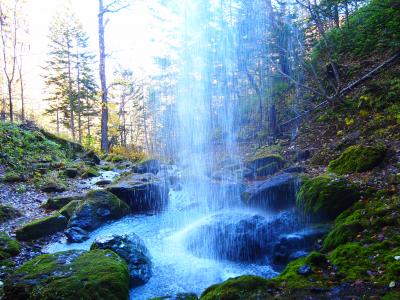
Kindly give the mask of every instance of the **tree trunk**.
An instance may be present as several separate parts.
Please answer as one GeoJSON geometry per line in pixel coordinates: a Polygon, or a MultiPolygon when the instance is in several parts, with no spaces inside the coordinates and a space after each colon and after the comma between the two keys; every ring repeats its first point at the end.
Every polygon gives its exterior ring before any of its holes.
{"type": "Polygon", "coordinates": [[[81,108],[80,81],[80,68],[79,55],[79,51],[78,49],[77,58],[77,96],[78,114],[78,126],[79,142],[81,145],[82,141],[82,129],[81,108]]]}
{"type": "Polygon", "coordinates": [[[106,69],[105,62],[106,56],[105,52],[104,29],[104,13],[105,13],[104,9],[103,0],[99,0],[98,28],[99,38],[100,63],[100,67],[99,72],[100,72],[101,90],[102,107],[101,120],[101,150],[108,153],[109,149],[108,132],[108,100],[106,78],[106,69]]]}
{"type": "Polygon", "coordinates": [[[25,121],[25,109],[24,92],[24,88],[22,72],[22,61],[21,64],[19,68],[20,89],[21,103],[21,119],[24,124],[25,121]]]}
{"type": "Polygon", "coordinates": [[[72,92],[72,84],[71,65],[71,57],[70,59],[71,51],[71,45],[69,40],[68,43],[68,51],[67,56],[68,70],[68,74],[69,94],[69,100],[70,112],[71,132],[73,141],[75,141],[76,140],[75,131],[74,109],[73,97],[72,92]]]}

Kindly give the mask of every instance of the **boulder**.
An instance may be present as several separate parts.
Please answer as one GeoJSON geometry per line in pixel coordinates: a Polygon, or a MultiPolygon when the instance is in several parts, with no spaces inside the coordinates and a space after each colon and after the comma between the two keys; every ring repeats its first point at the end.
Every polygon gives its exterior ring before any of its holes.
{"type": "Polygon", "coordinates": [[[301,231],[289,234],[285,234],[279,237],[278,242],[274,246],[272,255],[273,261],[276,264],[282,265],[286,264],[292,260],[305,255],[314,249],[317,240],[320,239],[324,236],[329,232],[329,226],[320,226],[313,228],[308,228],[301,231]]]}
{"type": "Polygon", "coordinates": [[[168,185],[165,179],[156,176],[150,173],[145,174],[131,174],[121,179],[116,183],[107,187],[107,190],[114,194],[122,200],[126,202],[134,213],[157,213],[164,209],[168,202],[168,191],[169,193],[168,185]]]}
{"type": "Polygon", "coordinates": [[[83,251],[75,250],[70,251],[41,255],[29,261],[20,267],[7,277],[4,283],[4,300],[11,300],[42,299],[55,299],[74,300],[78,299],[87,300],[95,299],[102,300],[115,300],[128,299],[129,290],[128,281],[128,269],[125,261],[116,254],[108,250],[83,251]]]}
{"type": "Polygon", "coordinates": [[[44,183],[40,188],[40,190],[46,193],[56,193],[63,192],[67,189],[66,188],[63,184],[56,182],[46,182],[48,183],[44,183]]]}
{"type": "Polygon", "coordinates": [[[65,175],[69,178],[73,178],[77,177],[78,173],[78,169],[74,168],[67,168],[65,171],[65,175]]]}
{"type": "Polygon", "coordinates": [[[84,196],[84,195],[79,194],[81,195],[76,194],[78,195],[73,195],[61,196],[50,198],[41,206],[44,208],[50,210],[58,210],[62,208],[72,201],[77,200],[82,200],[84,196]]]}
{"type": "Polygon", "coordinates": [[[83,159],[94,163],[94,164],[99,165],[101,161],[100,159],[94,151],[90,151],[88,152],[84,155],[83,159]]]}
{"type": "Polygon", "coordinates": [[[84,179],[98,177],[100,176],[100,174],[96,169],[91,167],[92,168],[89,168],[80,176],[84,179]]]}
{"type": "Polygon", "coordinates": [[[341,175],[353,173],[359,173],[371,170],[375,167],[379,165],[384,159],[386,155],[387,149],[383,146],[380,145],[372,146],[354,145],[356,146],[351,146],[340,155],[340,157],[330,162],[328,166],[328,171],[336,174],[341,175]]]}
{"type": "Polygon", "coordinates": [[[75,210],[81,202],[83,200],[73,200],[59,210],[59,213],[66,217],[69,220],[72,216],[75,210]]]}
{"type": "Polygon", "coordinates": [[[115,235],[97,238],[92,245],[90,249],[109,249],[116,253],[127,262],[129,273],[131,286],[137,286],[142,285],[149,281],[149,280],[152,275],[152,263],[151,263],[149,251],[140,237],[133,233],[128,235],[115,235]]]}
{"type": "Polygon", "coordinates": [[[85,197],[84,200],[80,202],[74,210],[72,215],[68,223],[68,228],[75,227],[79,227],[85,230],[91,231],[99,227],[109,220],[116,220],[125,216],[130,212],[129,206],[114,195],[104,190],[90,191],[85,197]]]}
{"type": "Polygon", "coordinates": [[[161,164],[158,160],[154,159],[149,159],[140,163],[133,167],[132,171],[135,173],[141,174],[148,173],[157,174],[161,169],[161,164]]]}
{"type": "Polygon", "coordinates": [[[1,266],[1,261],[17,255],[20,253],[20,244],[16,241],[10,238],[6,233],[2,232],[0,232],[0,264],[1,266]]]}
{"type": "Polygon", "coordinates": [[[333,220],[346,209],[352,206],[361,197],[357,187],[344,178],[324,176],[314,178],[304,179],[297,197],[297,207],[306,214],[314,221],[329,221],[333,220]]]}
{"type": "Polygon", "coordinates": [[[5,205],[0,205],[0,224],[21,216],[21,213],[13,207],[5,205]]]}
{"type": "Polygon", "coordinates": [[[66,235],[68,242],[73,243],[81,243],[89,239],[89,235],[87,231],[83,230],[82,228],[76,227],[72,227],[65,230],[64,233],[66,235]]]}
{"type": "Polygon", "coordinates": [[[295,206],[296,200],[296,191],[300,181],[299,177],[288,173],[283,173],[267,180],[251,184],[242,194],[242,201],[250,206],[261,208],[267,210],[273,209],[278,210],[289,208],[295,206]]]}
{"type": "Polygon", "coordinates": [[[34,221],[23,226],[16,231],[16,238],[21,241],[27,241],[41,238],[64,230],[67,226],[67,219],[62,215],[58,213],[53,214],[53,215],[34,221]]]}
{"type": "Polygon", "coordinates": [[[266,176],[271,175],[278,171],[278,170],[284,166],[285,162],[281,155],[277,154],[259,154],[261,155],[256,155],[250,158],[245,161],[245,168],[251,170],[253,176],[266,176]]]}
{"type": "Polygon", "coordinates": [[[185,241],[188,249],[197,256],[218,259],[226,259],[236,261],[253,261],[262,258],[271,253],[272,247],[281,234],[293,232],[299,225],[299,218],[292,212],[285,212],[272,217],[268,218],[255,214],[235,213],[225,214],[218,214],[206,219],[203,223],[189,232],[185,241]]]}

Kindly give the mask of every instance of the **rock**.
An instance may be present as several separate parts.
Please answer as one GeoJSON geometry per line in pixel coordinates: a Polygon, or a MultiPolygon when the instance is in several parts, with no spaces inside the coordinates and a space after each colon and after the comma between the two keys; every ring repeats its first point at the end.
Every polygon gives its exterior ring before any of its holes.
{"type": "Polygon", "coordinates": [[[154,159],[149,159],[133,167],[132,171],[135,173],[141,174],[148,173],[156,174],[160,171],[161,167],[161,163],[158,160],[154,159]]]}
{"type": "Polygon", "coordinates": [[[16,241],[10,238],[6,233],[2,232],[0,232],[0,266],[2,260],[8,259],[11,257],[17,256],[19,254],[21,249],[20,244],[16,241]]]}
{"type": "Polygon", "coordinates": [[[253,207],[257,207],[268,210],[271,209],[279,210],[289,208],[294,206],[296,202],[296,191],[300,181],[298,177],[292,174],[287,173],[283,173],[267,180],[250,185],[242,194],[242,201],[248,205],[253,207]]]}
{"type": "Polygon", "coordinates": [[[50,182],[43,184],[40,188],[41,191],[48,193],[53,193],[64,192],[66,189],[67,188],[63,185],[59,183],[55,182],[50,182]]]}
{"type": "Polygon", "coordinates": [[[285,212],[270,218],[266,218],[260,215],[240,213],[220,214],[215,215],[205,220],[204,223],[191,230],[186,237],[185,241],[188,249],[197,256],[211,258],[226,259],[236,261],[253,261],[262,258],[271,253],[273,245],[281,234],[292,232],[299,226],[299,219],[293,212],[285,212]]]}
{"type": "Polygon", "coordinates": [[[21,216],[21,213],[13,207],[5,205],[0,205],[0,224],[21,216]]]}
{"type": "Polygon", "coordinates": [[[296,151],[295,156],[295,161],[297,162],[306,160],[310,158],[311,156],[311,151],[308,149],[304,150],[300,150],[296,151]]]}
{"type": "Polygon", "coordinates": [[[111,184],[112,182],[111,180],[103,179],[105,180],[100,180],[95,183],[97,186],[105,186],[111,184]]]}
{"type": "Polygon", "coordinates": [[[99,157],[96,155],[94,151],[90,151],[85,154],[83,158],[86,160],[88,160],[92,162],[97,165],[99,165],[101,161],[99,157]]]}
{"type": "Polygon", "coordinates": [[[322,176],[304,180],[297,197],[297,207],[312,218],[315,221],[326,221],[333,220],[342,212],[354,204],[360,197],[357,187],[343,178],[335,177],[322,176]]]}
{"type": "Polygon", "coordinates": [[[315,228],[308,228],[304,230],[286,235],[282,235],[279,239],[279,241],[274,245],[272,257],[275,264],[280,264],[284,265],[292,260],[300,257],[305,255],[313,249],[317,240],[321,238],[329,232],[329,226],[322,226],[315,228]]]}
{"type": "Polygon", "coordinates": [[[122,200],[126,202],[134,213],[157,213],[164,209],[168,202],[168,183],[163,179],[149,173],[140,175],[132,174],[121,179],[116,183],[108,187],[107,190],[114,194],[122,200]]]}
{"type": "Polygon", "coordinates": [[[115,235],[97,238],[92,245],[90,249],[109,249],[116,253],[127,262],[129,273],[131,286],[137,286],[142,285],[149,281],[149,280],[152,275],[152,265],[149,252],[143,241],[135,234],[133,233],[128,235],[115,235]]]}
{"type": "Polygon", "coordinates": [[[58,213],[53,214],[53,215],[34,221],[23,226],[16,231],[16,238],[21,241],[27,241],[37,239],[62,231],[66,228],[67,224],[67,219],[62,215],[58,213]]]}
{"type": "Polygon", "coordinates": [[[290,167],[284,170],[283,171],[283,172],[288,173],[303,173],[305,172],[305,168],[300,166],[292,166],[294,167],[290,167]]]}
{"type": "Polygon", "coordinates": [[[76,227],[71,227],[64,231],[65,236],[66,235],[68,242],[73,243],[81,243],[89,239],[89,235],[87,231],[83,230],[82,228],[76,227]]]}
{"type": "Polygon", "coordinates": [[[378,145],[374,146],[355,145],[348,148],[340,155],[340,157],[330,162],[328,166],[328,171],[336,174],[341,175],[353,173],[359,173],[371,170],[375,167],[379,165],[384,159],[386,155],[387,149],[383,146],[378,145]]]}
{"type": "Polygon", "coordinates": [[[73,178],[77,177],[78,173],[78,170],[75,168],[67,168],[65,171],[65,175],[69,178],[73,178]]]}
{"type": "Polygon", "coordinates": [[[116,254],[108,250],[83,251],[73,250],[70,251],[41,255],[27,262],[6,278],[4,285],[5,300],[46,299],[56,299],[73,300],[77,299],[88,300],[92,299],[105,300],[113,300],[128,299],[129,290],[128,281],[128,270],[125,261],[116,254]]]}
{"type": "Polygon", "coordinates": [[[100,176],[100,174],[97,170],[93,168],[90,168],[88,169],[83,173],[81,177],[84,179],[98,177],[100,176]]]}
{"type": "Polygon", "coordinates": [[[275,162],[275,163],[282,164],[284,163],[283,157],[278,154],[267,154],[265,155],[257,155],[250,158],[245,161],[245,166],[250,169],[255,170],[259,168],[263,167],[275,162]]]}
{"type": "Polygon", "coordinates": [[[81,202],[83,200],[73,200],[59,210],[59,213],[66,217],[69,220],[72,216],[75,210],[81,202]]]}
{"type": "Polygon", "coordinates": [[[129,206],[114,195],[104,190],[90,191],[85,197],[84,200],[79,203],[75,209],[68,223],[68,228],[75,227],[79,227],[85,230],[91,231],[101,226],[107,221],[119,219],[126,215],[130,212],[129,206]]]}
{"type": "Polygon", "coordinates": [[[299,268],[297,272],[300,275],[305,276],[309,275],[313,273],[312,269],[309,265],[305,264],[299,268]]]}
{"type": "Polygon", "coordinates": [[[12,183],[25,182],[26,180],[25,176],[21,174],[13,172],[7,172],[2,179],[3,182],[8,183],[12,183]]]}
{"type": "Polygon", "coordinates": [[[85,195],[79,194],[77,194],[75,195],[60,196],[56,197],[50,198],[41,206],[44,208],[50,210],[58,210],[62,208],[72,201],[77,200],[82,200],[84,196],[85,195]]]}

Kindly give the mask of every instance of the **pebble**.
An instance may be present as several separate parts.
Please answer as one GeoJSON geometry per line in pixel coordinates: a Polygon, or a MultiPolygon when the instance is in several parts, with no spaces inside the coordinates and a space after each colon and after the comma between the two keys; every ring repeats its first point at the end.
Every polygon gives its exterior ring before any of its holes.
{"type": "Polygon", "coordinates": [[[396,284],[393,280],[391,283],[390,281],[389,288],[393,288],[397,285],[396,284]]]}

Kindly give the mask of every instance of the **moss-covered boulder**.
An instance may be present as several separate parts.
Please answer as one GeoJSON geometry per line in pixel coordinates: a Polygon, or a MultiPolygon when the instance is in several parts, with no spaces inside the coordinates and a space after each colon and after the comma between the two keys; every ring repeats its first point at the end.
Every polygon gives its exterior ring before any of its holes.
{"type": "Polygon", "coordinates": [[[282,156],[278,154],[262,153],[249,158],[245,162],[245,167],[253,172],[253,175],[260,176],[265,176],[273,174],[277,171],[284,166],[285,162],[282,156]]]}
{"type": "Polygon", "coordinates": [[[80,176],[85,179],[90,178],[99,177],[100,175],[100,173],[96,170],[98,169],[93,168],[89,168],[80,176]]]}
{"type": "Polygon", "coordinates": [[[82,201],[83,200],[73,200],[60,209],[59,212],[61,214],[67,218],[69,220],[72,216],[75,210],[82,201]]]}
{"type": "Polygon", "coordinates": [[[129,207],[127,204],[111,193],[103,190],[90,191],[85,197],[84,200],[80,202],[74,210],[68,224],[68,227],[78,227],[90,231],[99,227],[107,221],[111,220],[115,220],[127,215],[130,211],[129,207]]]}
{"type": "Polygon", "coordinates": [[[4,232],[0,232],[0,261],[4,260],[17,255],[20,253],[20,244],[16,241],[12,239],[5,233],[4,232]]]}
{"type": "Polygon", "coordinates": [[[5,173],[4,177],[2,179],[3,182],[8,183],[15,183],[22,182],[26,181],[26,179],[24,175],[13,171],[8,171],[10,172],[5,173]]]}
{"type": "Polygon", "coordinates": [[[202,300],[219,300],[223,299],[230,300],[245,300],[268,299],[271,297],[268,292],[269,285],[269,281],[263,278],[254,276],[240,276],[242,277],[233,278],[226,281],[220,284],[214,285],[206,289],[202,294],[200,298],[202,300]]]}
{"type": "Polygon", "coordinates": [[[336,177],[320,176],[320,177],[304,179],[301,188],[297,195],[297,207],[312,218],[314,220],[333,220],[342,212],[351,206],[360,198],[360,194],[356,186],[352,184],[343,178],[336,177]]]}
{"type": "Polygon", "coordinates": [[[58,210],[62,208],[71,202],[75,200],[79,200],[78,201],[83,199],[84,195],[70,195],[66,196],[62,196],[50,198],[41,206],[44,208],[50,210],[58,210]]]}
{"type": "Polygon", "coordinates": [[[25,241],[32,240],[44,237],[64,230],[67,226],[67,219],[62,215],[58,213],[53,214],[53,215],[34,221],[23,226],[16,231],[16,238],[21,241],[25,241]]]}
{"type": "Polygon", "coordinates": [[[46,300],[55,299],[74,300],[78,299],[85,300],[93,299],[100,300],[119,300],[128,299],[129,290],[128,285],[128,272],[126,262],[112,251],[106,250],[96,250],[87,252],[83,251],[72,250],[53,254],[48,254],[39,256],[24,264],[13,273],[5,280],[4,289],[6,300],[46,300]]]}
{"type": "Polygon", "coordinates": [[[8,221],[17,217],[21,216],[21,213],[13,207],[5,205],[0,205],[0,224],[8,221]]]}
{"type": "Polygon", "coordinates": [[[363,172],[371,170],[382,162],[385,157],[387,150],[384,146],[371,146],[355,145],[346,149],[340,156],[340,157],[330,162],[328,167],[328,171],[340,175],[363,172]]]}

